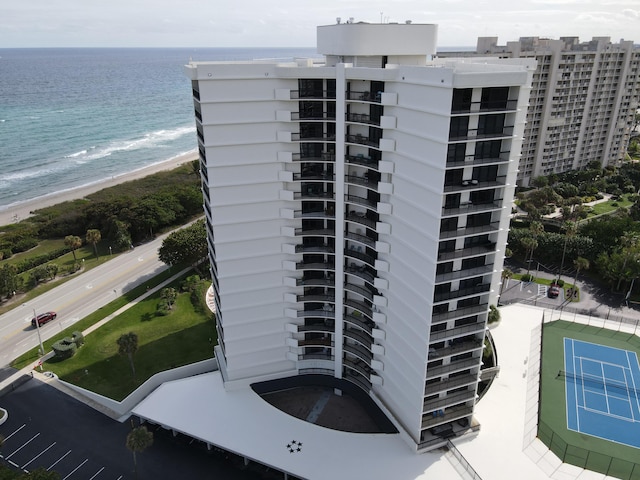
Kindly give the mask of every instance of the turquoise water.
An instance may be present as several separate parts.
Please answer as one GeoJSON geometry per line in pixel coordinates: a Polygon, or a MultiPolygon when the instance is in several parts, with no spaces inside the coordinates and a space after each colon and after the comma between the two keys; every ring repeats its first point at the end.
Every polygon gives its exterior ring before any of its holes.
{"type": "Polygon", "coordinates": [[[250,60],[260,58],[289,58],[297,56],[315,56],[314,48],[135,49],[0,49],[0,209],[19,203],[120,175],[197,150],[190,82],[182,71],[189,60],[210,61],[250,60]]]}

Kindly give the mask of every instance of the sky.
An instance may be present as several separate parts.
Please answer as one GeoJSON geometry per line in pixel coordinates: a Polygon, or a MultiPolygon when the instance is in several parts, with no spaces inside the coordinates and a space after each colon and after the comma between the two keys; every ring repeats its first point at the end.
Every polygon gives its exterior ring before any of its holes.
{"type": "Polygon", "coordinates": [[[40,0],[18,1],[4,0],[0,15],[0,48],[59,47],[315,47],[316,26],[334,24],[337,17],[372,23],[406,22],[438,24],[438,47],[474,47],[479,36],[498,36],[500,44],[526,36],[557,38],[561,36],[578,36],[582,40],[589,40],[595,36],[608,36],[616,43],[622,38],[640,43],[640,0],[395,0],[277,0],[108,0],[40,0]]]}

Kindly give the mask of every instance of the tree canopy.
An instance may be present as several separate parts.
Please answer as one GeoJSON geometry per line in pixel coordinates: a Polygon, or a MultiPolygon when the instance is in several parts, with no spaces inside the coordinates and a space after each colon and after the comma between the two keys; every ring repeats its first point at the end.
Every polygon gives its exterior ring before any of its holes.
{"type": "Polygon", "coordinates": [[[198,220],[191,225],[173,232],[165,238],[159,250],[159,257],[162,262],[170,266],[178,265],[181,266],[193,266],[197,269],[197,265],[207,257],[207,240],[205,224],[204,220],[198,220]]]}

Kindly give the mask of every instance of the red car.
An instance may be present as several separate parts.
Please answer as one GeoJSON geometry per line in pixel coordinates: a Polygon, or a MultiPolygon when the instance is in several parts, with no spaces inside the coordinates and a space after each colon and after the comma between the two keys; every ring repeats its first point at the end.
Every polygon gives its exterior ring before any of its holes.
{"type": "Polygon", "coordinates": [[[37,317],[32,318],[31,323],[33,327],[36,327],[36,321],[38,322],[38,326],[42,326],[50,321],[54,320],[57,316],[56,312],[50,311],[38,315],[37,317]]]}
{"type": "Polygon", "coordinates": [[[558,297],[560,293],[560,289],[559,287],[554,285],[555,286],[551,286],[548,291],[548,296],[551,298],[556,298],[558,297]]]}

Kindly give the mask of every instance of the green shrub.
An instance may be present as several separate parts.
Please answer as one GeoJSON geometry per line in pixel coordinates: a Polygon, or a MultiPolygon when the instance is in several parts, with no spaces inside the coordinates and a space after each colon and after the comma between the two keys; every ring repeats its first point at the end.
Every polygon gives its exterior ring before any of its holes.
{"type": "Polygon", "coordinates": [[[78,348],[84,344],[85,343],[85,339],[83,334],[79,331],[74,331],[72,335],[72,340],[78,348]]]}
{"type": "Polygon", "coordinates": [[[559,287],[563,287],[565,283],[565,281],[561,279],[557,279],[559,280],[556,280],[555,284],[559,287]]]}
{"type": "Polygon", "coordinates": [[[169,314],[170,312],[170,306],[168,302],[164,299],[161,299],[158,303],[157,305],[156,312],[155,311],[156,316],[165,316],[169,314]]]}
{"type": "Polygon", "coordinates": [[[524,274],[523,276],[522,274],[521,281],[524,282],[529,282],[533,281],[534,278],[533,275],[529,274],[524,274]]]}
{"type": "Polygon", "coordinates": [[[501,317],[501,315],[499,311],[495,305],[490,305],[489,309],[488,318],[488,323],[491,324],[499,321],[501,317]]]}
{"type": "Polygon", "coordinates": [[[61,359],[65,359],[73,357],[77,350],[77,346],[73,339],[69,337],[65,337],[65,338],[54,343],[51,348],[54,352],[56,358],[61,359]]]}

